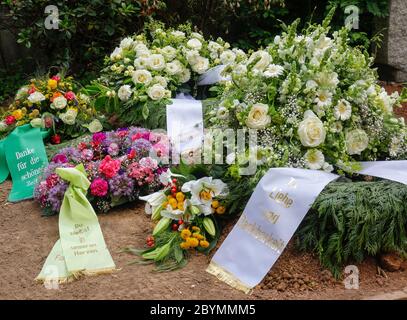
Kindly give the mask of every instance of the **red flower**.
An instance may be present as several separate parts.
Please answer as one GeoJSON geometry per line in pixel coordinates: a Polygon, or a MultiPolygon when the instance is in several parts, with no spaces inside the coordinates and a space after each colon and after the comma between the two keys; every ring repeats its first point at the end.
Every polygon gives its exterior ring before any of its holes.
{"type": "Polygon", "coordinates": [[[61,142],[61,137],[57,134],[56,134],[52,136],[51,139],[52,144],[60,144],[61,142]]]}
{"type": "Polygon", "coordinates": [[[51,79],[56,81],[60,81],[61,80],[60,76],[56,75],[51,78],[51,79]]]}
{"type": "Polygon", "coordinates": [[[7,125],[11,125],[15,123],[16,121],[15,117],[11,115],[10,115],[5,118],[5,122],[7,125]]]}
{"type": "Polygon", "coordinates": [[[75,92],[70,91],[65,94],[65,98],[70,101],[74,100],[76,97],[74,93],[75,92]]]}
{"type": "Polygon", "coordinates": [[[113,160],[110,156],[106,156],[101,162],[99,168],[99,172],[103,174],[108,178],[110,179],[114,177],[118,172],[120,170],[121,164],[120,160],[113,160]]]}
{"type": "Polygon", "coordinates": [[[36,90],[35,86],[30,86],[32,87],[28,90],[28,94],[32,94],[32,93],[36,92],[36,90]]]}
{"type": "Polygon", "coordinates": [[[127,158],[130,160],[134,159],[136,155],[136,153],[135,149],[131,149],[131,150],[128,155],[127,158]]]}
{"type": "Polygon", "coordinates": [[[87,148],[87,147],[86,143],[82,142],[80,142],[78,146],[78,150],[81,151],[82,151],[87,148]]]}

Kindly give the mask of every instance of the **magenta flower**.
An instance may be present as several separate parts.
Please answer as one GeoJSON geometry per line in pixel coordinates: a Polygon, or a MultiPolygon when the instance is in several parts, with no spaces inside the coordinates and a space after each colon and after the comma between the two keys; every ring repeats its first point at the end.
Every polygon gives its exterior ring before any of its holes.
{"type": "Polygon", "coordinates": [[[106,195],[108,191],[108,182],[105,180],[101,178],[96,178],[91,184],[90,186],[91,194],[95,196],[102,197],[106,196],[106,195]]]}

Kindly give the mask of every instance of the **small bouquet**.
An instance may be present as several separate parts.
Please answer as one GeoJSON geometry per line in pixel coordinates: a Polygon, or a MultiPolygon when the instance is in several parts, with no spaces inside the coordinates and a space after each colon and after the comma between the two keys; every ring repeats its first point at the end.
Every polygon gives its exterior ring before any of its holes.
{"type": "Polygon", "coordinates": [[[119,129],[115,131],[94,133],[91,137],[85,138],[75,147],[62,148],[52,159],[48,167],[44,169],[43,177],[35,188],[35,197],[47,215],[58,213],[68,184],[55,173],[57,167],[73,167],[83,162],[87,176],[91,183],[87,197],[98,212],[107,212],[113,207],[138,198],[139,194],[147,194],[160,188],[161,184],[159,180],[160,174],[168,169],[161,164],[160,159],[168,154],[168,142],[165,135],[154,133],[148,130],[141,128],[132,127],[119,129]]]}
{"type": "Polygon", "coordinates": [[[17,126],[19,126],[30,123],[34,127],[40,127],[53,130],[53,134],[50,141],[55,144],[59,144],[62,139],[69,139],[77,137],[83,134],[89,129],[90,132],[97,132],[103,129],[100,121],[96,119],[96,113],[90,104],[90,98],[86,95],[77,91],[72,77],[65,77],[62,75],[56,75],[51,77],[47,76],[39,78],[32,79],[30,83],[20,88],[8,110],[0,121],[0,137],[6,135],[17,126]]]}
{"type": "Polygon", "coordinates": [[[148,249],[144,250],[127,249],[126,251],[141,256],[142,262],[151,263],[157,263],[157,271],[169,271],[185,266],[190,252],[195,251],[207,253],[215,246],[219,236],[219,229],[214,215],[221,215],[225,213],[224,199],[228,193],[226,184],[220,180],[209,177],[205,177],[195,180],[188,180],[184,176],[174,174],[169,170],[161,175],[161,181],[166,184],[165,189],[139,199],[146,201],[146,212],[152,215],[152,220],[158,221],[151,235],[147,237],[147,243],[148,249]]]}
{"type": "Polygon", "coordinates": [[[139,125],[147,123],[153,128],[162,127],[165,123],[165,106],[170,104],[170,99],[175,97],[175,93],[188,93],[195,97],[197,93],[196,86],[198,78],[213,67],[220,65],[231,65],[246,59],[245,53],[238,49],[231,49],[228,43],[219,38],[215,41],[205,39],[201,33],[193,31],[190,25],[180,25],[177,29],[167,28],[156,21],[147,25],[144,33],[123,39],[120,44],[106,60],[106,64],[99,79],[87,88],[90,95],[95,96],[95,104],[96,108],[105,110],[108,114],[117,115],[122,123],[139,125]]]}

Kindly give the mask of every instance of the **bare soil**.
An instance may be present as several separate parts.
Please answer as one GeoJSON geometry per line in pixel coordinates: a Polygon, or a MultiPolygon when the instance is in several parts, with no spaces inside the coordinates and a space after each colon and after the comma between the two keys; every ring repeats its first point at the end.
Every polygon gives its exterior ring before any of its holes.
{"type": "MultiPolygon", "coordinates": [[[[113,274],[82,278],[74,282],[62,285],[58,290],[47,289],[34,281],[51,249],[58,237],[58,216],[42,217],[40,207],[33,201],[25,201],[13,204],[5,202],[12,183],[8,181],[0,186],[0,299],[180,299],[325,299],[362,299],[407,288],[407,270],[387,273],[388,278],[377,275],[376,260],[372,258],[359,265],[360,277],[360,290],[346,290],[341,281],[335,281],[328,271],[321,269],[317,258],[311,254],[299,253],[290,245],[261,284],[254,289],[250,296],[231,288],[205,271],[211,257],[200,255],[193,256],[185,268],[167,273],[154,273],[152,265],[127,265],[135,257],[125,253],[119,253],[120,249],[129,245],[139,247],[144,245],[146,236],[151,232],[151,222],[144,212],[142,204],[136,203],[112,211],[108,214],[98,216],[107,244],[119,270],[113,274]]],[[[222,241],[233,226],[232,221],[222,234],[222,241]]]]}

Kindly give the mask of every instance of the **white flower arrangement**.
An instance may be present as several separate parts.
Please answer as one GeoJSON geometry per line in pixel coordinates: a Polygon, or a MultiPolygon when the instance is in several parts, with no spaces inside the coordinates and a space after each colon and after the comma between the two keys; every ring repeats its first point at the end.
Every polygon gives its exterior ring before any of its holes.
{"type": "MultiPolygon", "coordinates": [[[[285,166],[298,167],[331,171],[335,168],[340,172],[346,171],[353,172],[359,169],[358,161],[368,161],[407,158],[407,129],[403,118],[396,118],[392,109],[406,99],[406,92],[389,95],[377,83],[377,73],[372,67],[373,60],[358,48],[353,48],[348,45],[348,28],[336,31],[330,36],[328,24],[310,26],[299,36],[296,30],[296,22],[264,49],[252,53],[249,58],[231,67],[226,67],[224,72],[229,74],[231,80],[223,83],[219,88],[222,92],[218,103],[213,103],[206,113],[206,119],[210,126],[235,128],[244,127],[259,129],[257,154],[262,160],[262,169],[285,166]]],[[[231,172],[238,172],[233,169],[238,163],[232,165],[231,172]]]]}
{"type": "Polygon", "coordinates": [[[193,94],[196,90],[196,82],[199,77],[213,67],[221,64],[232,65],[244,61],[247,57],[241,49],[231,49],[228,43],[219,38],[215,41],[205,39],[199,32],[192,32],[190,25],[181,25],[177,30],[164,28],[162,24],[155,22],[147,26],[144,33],[123,39],[120,44],[106,60],[106,66],[102,71],[102,76],[90,88],[90,92],[96,93],[98,103],[102,103],[106,106],[106,110],[110,110],[119,115],[120,120],[127,124],[131,123],[144,124],[151,115],[165,112],[164,106],[170,103],[170,99],[179,90],[193,94]]]}

